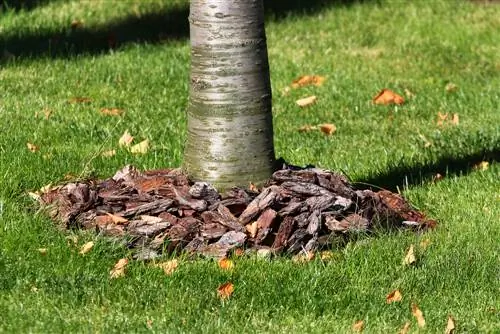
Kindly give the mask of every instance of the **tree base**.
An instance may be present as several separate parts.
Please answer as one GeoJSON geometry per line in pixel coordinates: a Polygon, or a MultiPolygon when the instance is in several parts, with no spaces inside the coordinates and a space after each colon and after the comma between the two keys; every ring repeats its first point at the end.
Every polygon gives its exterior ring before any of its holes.
{"type": "Polygon", "coordinates": [[[316,168],[300,168],[283,163],[283,168],[275,172],[262,189],[258,189],[251,184],[248,189],[235,188],[220,194],[210,184],[202,182],[192,183],[180,169],[166,169],[141,172],[131,166],[127,166],[108,179],[69,183],[46,190],[38,195],[37,199],[53,219],[68,229],[82,229],[91,230],[103,235],[124,238],[138,259],[152,259],[166,253],[182,251],[220,259],[235,250],[267,254],[313,252],[327,247],[354,234],[368,234],[378,229],[392,229],[407,228],[419,231],[436,226],[436,222],[426,218],[424,214],[413,209],[400,195],[384,190],[378,191],[355,189],[343,175],[316,168]]]}

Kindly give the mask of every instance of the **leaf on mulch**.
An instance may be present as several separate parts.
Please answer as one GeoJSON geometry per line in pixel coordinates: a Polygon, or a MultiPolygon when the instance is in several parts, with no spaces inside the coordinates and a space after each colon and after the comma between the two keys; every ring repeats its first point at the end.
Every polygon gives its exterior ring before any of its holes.
{"type": "Polygon", "coordinates": [[[107,212],[106,215],[110,218],[113,223],[118,224],[123,224],[128,222],[128,219],[122,217],[117,215],[112,214],[107,212]]]}
{"type": "Polygon", "coordinates": [[[425,323],[426,323],[422,312],[419,308],[417,304],[413,303],[412,303],[411,307],[412,315],[416,318],[418,326],[421,328],[425,327],[425,323]]]}
{"type": "Polygon", "coordinates": [[[112,278],[112,279],[121,277],[125,276],[125,269],[128,263],[128,259],[124,258],[122,258],[115,264],[113,268],[110,272],[110,278],[112,278]]]}
{"type": "Polygon", "coordinates": [[[300,107],[306,107],[311,105],[315,103],[317,99],[317,97],[315,96],[308,96],[310,97],[303,98],[296,101],[296,104],[300,107]]]}
{"type": "Polygon", "coordinates": [[[177,269],[178,265],[178,261],[177,259],[173,259],[168,261],[154,264],[154,267],[157,267],[163,269],[164,273],[167,275],[172,275],[175,270],[177,269]]]}
{"type": "Polygon", "coordinates": [[[27,142],[27,147],[30,152],[35,153],[39,151],[39,147],[31,143],[27,142]]]}
{"type": "Polygon", "coordinates": [[[227,299],[232,295],[234,291],[234,287],[233,283],[229,282],[226,282],[218,287],[217,291],[219,298],[223,300],[227,299]]]}
{"type": "Polygon", "coordinates": [[[137,144],[130,147],[130,152],[134,154],[144,154],[148,152],[149,148],[149,140],[146,139],[137,144]]]}
{"type": "Polygon", "coordinates": [[[389,304],[393,303],[394,302],[400,302],[402,299],[402,295],[399,290],[394,290],[386,296],[386,303],[389,304]]]}
{"type": "Polygon", "coordinates": [[[320,86],[323,84],[326,79],[325,77],[317,75],[305,75],[298,78],[292,82],[292,88],[297,88],[307,86],[309,85],[320,86]]]}
{"type": "Polygon", "coordinates": [[[403,264],[406,265],[411,265],[415,263],[416,261],[415,253],[414,252],[414,247],[412,243],[409,248],[403,260],[403,264]]]}
{"type": "Polygon", "coordinates": [[[234,267],[234,263],[232,260],[225,258],[223,258],[218,261],[218,266],[223,270],[232,270],[234,267]]]}
{"type": "Polygon", "coordinates": [[[127,147],[130,146],[130,145],[134,139],[133,135],[132,137],[128,130],[125,130],[125,131],[118,141],[119,146],[123,146],[127,147]]]}
{"type": "Polygon", "coordinates": [[[94,244],[94,242],[92,241],[88,241],[90,242],[85,243],[80,249],[79,253],[83,255],[89,252],[93,248],[94,244]]]}
{"type": "Polygon", "coordinates": [[[356,321],[353,325],[352,328],[354,332],[361,332],[365,329],[364,328],[365,325],[363,320],[358,320],[360,321],[356,321]]]}
{"type": "Polygon", "coordinates": [[[100,112],[104,115],[113,116],[120,116],[124,111],[123,109],[115,108],[101,108],[100,112]]]}
{"type": "Polygon", "coordinates": [[[400,105],[404,103],[404,98],[400,95],[388,89],[383,88],[372,100],[374,104],[379,104],[386,105],[393,104],[400,105]]]}
{"type": "Polygon", "coordinates": [[[399,334],[407,334],[409,331],[411,324],[408,320],[403,326],[399,332],[399,334]]]}
{"type": "Polygon", "coordinates": [[[456,328],[455,323],[455,322],[452,316],[448,316],[447,324],[445,330],[445,334],[450,334],[454,333],[456,328]]]}

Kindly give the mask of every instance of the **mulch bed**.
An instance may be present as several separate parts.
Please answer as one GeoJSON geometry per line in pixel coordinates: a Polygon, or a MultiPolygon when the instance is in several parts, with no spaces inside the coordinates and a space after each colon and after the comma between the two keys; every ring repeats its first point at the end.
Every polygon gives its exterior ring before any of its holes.
{"type": "Polygon", "coordinates": [[[153,259],[167,253],[182,251],[220,259],[236,249],[274,254],[284,253],[293,254],[312,252],[330,246],[334,241],[354,233],[370,233],[378,228],[407,228],[421,231],[435,226],[435,221],[426,218],[424,214],[415,210],[399,195],[386,190],[374,191],[367,189],[357,189],[350,184],[345,176],[319,168],[300,168],[283,163],[283,168],[275,172],[261,189],[252,186],[248,189],[236,188],[220,193],[208,183],[190,181],[180,169],[166,169],[141,172],[132,166],[126,166],[109,179],[74,182],[46,189],[38,194],[38,200],[52,218],[67,229],[87,229],[106,236],[123,237],[138,259],[153,259]]]}

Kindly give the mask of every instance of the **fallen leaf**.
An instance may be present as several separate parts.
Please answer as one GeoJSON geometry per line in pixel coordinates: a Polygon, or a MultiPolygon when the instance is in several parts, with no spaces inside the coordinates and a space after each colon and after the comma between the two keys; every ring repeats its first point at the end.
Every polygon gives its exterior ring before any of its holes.
{"type": "Polygon", "coordinates": [[[118,116],[122,114],[124,110],[123,109],[115,108],[103,108],[100,110],[102,114],[112,116],[118,116]]]}
{"type": "Polygon", "coordinates": [[[319,129],[316,127],[318,126],[308,125],[304,125],[298,128],[299,133],[300,132],[308,132],[319,129]]]}
{"type": "Polygon", "coordinates": [[[33,144],[28,142],[26,145],[27,145],[28,150],[32,152],[33,153],[37,152],[38,150],[39,152],[39,147],[33,144]]]}
{"type": "Polygon", "coordinates": [[[449,316],[447,321],[447,325],[445,329],[445,334],[451,334],[455,332],[455,328],[456,329],[454,320],[452,316],[449,316]]]}
{"type": "Polygon", "coordinates": [[[454,92],[458,90],[458,86],[456,84],[449,82],[451,83],[448,83],[445,87],[446,92],[450,93],[454,92]]]}
{"type": "Polygon", "coordinates": [[[150,319],[149,318],[146,322],[146,326],[148,329],[152,329],[153,328],[152,324],[153,326],[153,321],[150,319]]]}
{"type": "Polygon", "coordinates": [[[296,101],[296,104],[301,107],[305,107],[313,104],[316,102],[317,98],[316,96],[308,96],[310,97],[303,98],[296,101]]]}
{"type": "Polygon", "coordinates": [[[303,252],[292,257],[292,261],[295,263],[299,263],[300,264],[312,261],[315,257],[315,256],[314,252],[310,251],[304,254],[303,252]]]}
{"type": "Polygon", "coordinates": [[[416,262],[416,258],[414,252],[414,248],[413,244],[411,244],[404,259],[403,262],[404,265],[410,265],[416,262]]]}
{"type": "Polygon", "coordinates": [[[485,161],[481,161],[473,166],[473,169],[481,171],[484,171],[488,169],[489,167],[489,162],[485,161]]]}
{"type": "Polygon", "coordinates": [[[408,99],[413,99],[416,95],[414,93],[407,89],[404,90],[405,95],[407,98],[408,99]]]}
{"type": "Polygon", "coordinates": [[[87,103],[92,102],[92,99],[87,97],[73,97],[68,100],[69,103],[87,103]]]}
{"type": "Polygon", "coordinates": [[[234,256],[239,257],[243,256],[245,253],[245,251],[241,248],[236,248],[233,253],[234,256]]]}
{"type": "Polygon", "coordinates": [[[155,264],[154,266],[162,269],[166,275],[170,275],[177,269],[178,265],[178,261],[177,259],[173,259],[168,261],[155,264]]]}
{"type": "Polygon", "coordinates": [[[396,93],[388,89],[383,88],[373,99],[373,103],[376,104],[380,104],[384,105],[395,104],[400,105],[404,103],[404,98],[396,93]]]}
{"type": "Polygon", "coordinates": [[[223,258],[218,261],[218,263],[219,267],[224,270],[232,270],[234,267],[234,263],[232,260],[225,258],[223,258]]]}
{"type": "Polygon", "coordinates": [[[106,157],[111,157],[115,155],[116,155],[116,150],[112,149],[114,150],[111,150],[105,151],[101,153],[101,156],[106,157]]]}
{"type": "Polygon", "coordinates": [[[253,192],[259,192],[257,185],[256,187],[251,181],[249,184],[249,190],[253,192]]]}
{"type": "Polygon", "coordinates": [[[149,140],[146,139],[135,145],[134,145],[130,148],[130,152],[134,154],[144,154],[148,152],[149,148],[149,140]]]}
{"type": "Polygon", "coordinates": [[[419,245],[422,250],[425,250],[431,243],[430,239],[426,238],[428,239],[425,239],[421,241],[420,241],[419,245]]]}
{"type": "Polygon", "coordinates": [[[418,326],[422,329],[425,325],[425,320],[422,312],[415,303],[414,304],[413,302],[411,307],[413,316],[416,318],[418,326]]]}
{"type": "Polygon", "coordinates": [[[319,127],[321,132],[328,136],[332,134],[336,131],[336,126],[333,124],[320,124],[319,127]]]}
{"type": "Polygon", "coordinates": [[[320,258],[322,261],[326,261],[333,260],[335,258],[335,254],[331,251],[322,251],[320,254],[320,258]]]}
{"type": "Polygon", "coordinates": [[[41,255],[46,255],[47,253],[47,248],[39,248],[38,251],[41,255]]]}
{"type": "Polygon", "coordinates": [[[31,288],[31,292],[37,293],[39,289],[35,286],[32,286],[31,288]]]}
{"type": "Polygon", "coordinates": [[[223,300],[228,298],[233,294],[234,290],[234,286],[231,282],[227,282],[219,286],[217,290],[219,298],[223,299],[223,300]]]}
{"type": "Polygon", "coordinates": [[[459,117],[457,113],[454,113],[451,120],[451,124],[454,125],[458,125],[459,123],[459,117]]]}
{"type": "Polygon", "coordinates": [[[125,258],[123,258],[118,261],[110,272],[110,277],[113,278],[117,278],[121,277],[125,275],[125,267],[127,266],[128,262],[129,261],[125,258]]]}
{"type": "Polygon", "coordinates": [[[364,322],[363,320],[359,320],[354,323],[352,327],[353,331],[358,332],[362,332],[364,328],[364,322]]]}
{"type": "Polygon", "coordinates": [[[432,181],[433,183],[434,181],[434,183],[443,179],[444,177],[439,173],[437,173],[433,176],[432,181]]]}
{"type": "Polygon", "coordinates": [[[255,221],[251,223],[246,225],[245,227],[248,232],[249,233],[251,238],[255,238],[255,237],[257,233],[258,227],[258,223],[259,222],[255,221]]]}
{"type": "Polygon", "coordinates": [[[389,304],[393,303],[394,302],[399,302],[402,300],[402,296],[399,290],[394,290],[386,296],[386,303],[389,304]]]}
{"type": "Polygon", "coordinates": [[[88,241],[90,242],[85,243],[81,248],[79,253],[83,255],[87,253],[93,248],[94,244],[94,242],[92,241],[88,241]]]}
{"type": "Polygon", "coordinates": [[[409,331],[411,324],[409,321],[407,321],[399,332],[399,334],[407,334],[409,331]]]}
{"type": "Polygon", "coordinates": [[[297,88],[307,86],[309,85],[320,86],[323,84],[326,79],[325,77],[316,75],[305,75],[298,78],[292,82],[292,88],[297,88]]]}
{"type": "Polygon", "coordinates": [[[450,118],[448,113],[444,113],[438,112],[437,122],[436,120],[436,122],[438,126],[453,125],[455,126],[459,124],[459,115],[456,113],[454,113],[450,118]]]}
{"type": "Polygon", "coordinates": [[[83,27],[84,23],[84,21],[82,20],[76,19],[71,22],[70,27],[73,29],[75,29],[83,27]]]}
{"type": "Polygon", "coordinates": [[[125,131],[121,137],[120,136],[119,143],[118,141],[119,146],[130,146],[130,145],[134,139],[134,137],[130,135],[129,131],[127,130],[125,130],[125,131]]]}
{"type": "Polygon", "coordinates": [[[116,224],[123,224],[128,222],[128,219],[124,218],[120,216],[109,213],[106,212],[106,215],[111,218],[112,222],[116,224]]]}

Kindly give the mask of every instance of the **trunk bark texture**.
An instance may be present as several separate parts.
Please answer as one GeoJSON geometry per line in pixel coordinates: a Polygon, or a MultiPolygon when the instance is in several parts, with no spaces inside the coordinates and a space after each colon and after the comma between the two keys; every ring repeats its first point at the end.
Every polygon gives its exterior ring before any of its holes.
{"type": "Polygon", "coordinates": [[[193,180],[210,182],[219,189],[226,189],[232,186],[248,186],[248,182],[261,183],[271,176],[275,160],[274,152],[269,69],[264,23],[263,0],[191,0],[190,9],[191,59],[191,79],[189,103],[187,112],[188,120],[188,133],[184,156],[184,168],[193,180]]]}

